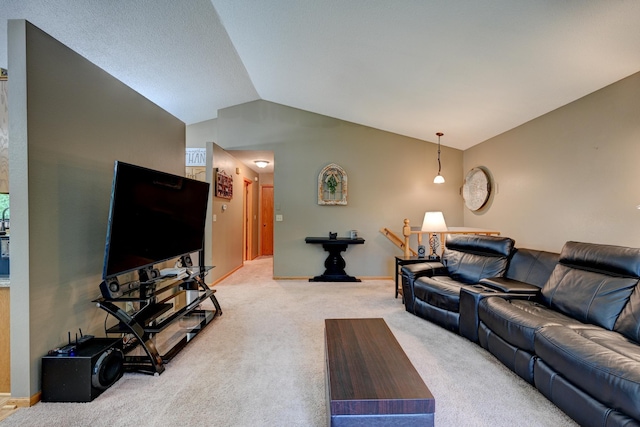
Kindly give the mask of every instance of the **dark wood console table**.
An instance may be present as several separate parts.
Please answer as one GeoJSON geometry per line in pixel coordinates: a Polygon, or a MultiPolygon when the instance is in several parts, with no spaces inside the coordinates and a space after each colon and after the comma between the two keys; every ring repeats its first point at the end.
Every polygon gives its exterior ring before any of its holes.
{"type": "Polygon", "coordinates": [[[326,373],[330,427],[382,426],[427,427],[434,425],[435,399],[415,368],[406,355],[383,319],[379,318],[360,319],[325,319],[326,373]]]}
{"type": "Polygon", "coordinates": [[[329,252],[324,264],[326,270],[322,275],[309,279],[309,281],[316,282],[361,282],[355,277],[347,275],[345,271],[346,262],[340,253],[347,250],[349,244],[364,244],[365,240],[362,238],[338,238],[332,239],[324,237],[306,237],[304,241],[308,244],[322,244],[325,251],[329,252]]]}

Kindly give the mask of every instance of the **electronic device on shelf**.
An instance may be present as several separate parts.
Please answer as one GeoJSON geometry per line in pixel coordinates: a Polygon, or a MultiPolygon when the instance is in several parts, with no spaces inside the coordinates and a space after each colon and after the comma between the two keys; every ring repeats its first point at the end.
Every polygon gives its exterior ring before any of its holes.
{"type": "Polygon", "coordinates": [[[79,337],[76,332],[75,341],[72,341],[71,336],[71,331],[68,332],[68,344],[58,348],[49,351],[49,354],[65,354],[72,355],[78,349],[79,349],[87,343],[94,339],[94,335],[84,335],[81,329],[79,329],[79,337]]]}
{"type": "Polygon", "coordinates": [[[186,267],[179,267],[175,268],[167,268],[160,270],[161,277],[181,279],[189,276],[190,272],[186,267]]]}

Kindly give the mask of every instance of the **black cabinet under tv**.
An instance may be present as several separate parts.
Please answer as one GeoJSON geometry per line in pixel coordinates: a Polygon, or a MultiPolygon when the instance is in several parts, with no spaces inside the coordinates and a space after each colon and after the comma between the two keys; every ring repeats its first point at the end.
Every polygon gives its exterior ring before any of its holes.
{"type": "Polygon", "coordinates": [[[136,283],[135,287],[115,298],[102,297],[93,301],[102,309],[118,320],[118,323],[106,330],[107,334],[118,334],[124,337],[125,370],[154,374],[161,374],[165,369],[164,365],[172,359],[180,350],[217,316],[221,315],[222,311],[215,295],[215,290],[209,288],[203,279],[210,268],[193,267],[193,271],[185,269],[178,274],[171,274],[148,282],[136,283]],[[208,299],[213,303],[213,310],[202,309],[200,305],[208,299]]]}

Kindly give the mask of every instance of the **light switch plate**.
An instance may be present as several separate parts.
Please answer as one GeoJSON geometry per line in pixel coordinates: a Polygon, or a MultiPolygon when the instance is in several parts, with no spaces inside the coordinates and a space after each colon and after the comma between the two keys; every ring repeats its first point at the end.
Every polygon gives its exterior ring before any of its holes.
{"type": "Polygon", "coordinates": [[[283,221],[283,215],[276,215],[276,221],[279,222],[283,221]]]}

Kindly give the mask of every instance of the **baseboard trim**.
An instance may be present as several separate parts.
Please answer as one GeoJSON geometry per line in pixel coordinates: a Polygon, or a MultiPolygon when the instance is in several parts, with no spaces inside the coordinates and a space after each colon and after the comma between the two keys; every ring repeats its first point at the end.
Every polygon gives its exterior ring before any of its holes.
{"type": "MultiPolygon", "coordinates": [[[[273,276],[273,280],[308,280],[312,278],[308,276],[273,276]]],[[[359,279],[364,280],[393,280],[393,276],[358,276],[359,279]]],[[[330,282],[333,283],[342,283],[340,282],[330,282]]]]}
{"type": "Polygon", "coordinates": [[[29,398],[11,398],[7,401],[7,405],[14,405],[18,407],[29,407],[33,406],[41,400],[41,393],[40,391],[29,398]]]}
{"type": "Polygon", "coordinates": [[[243,267],[243,265],[240,265],[226,274],[211,283],[211,286],[214,286],[222,281],[237,271],[243,267]]]}

